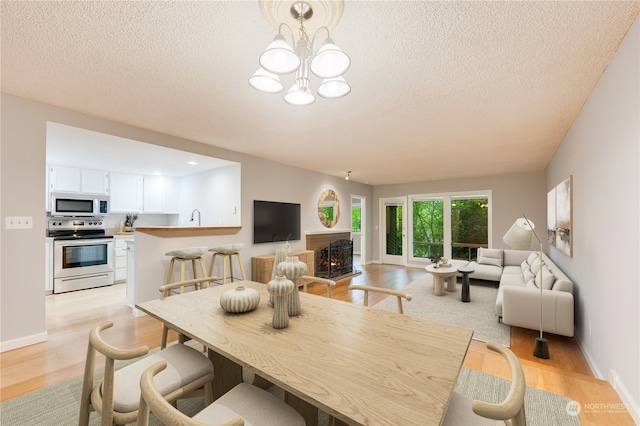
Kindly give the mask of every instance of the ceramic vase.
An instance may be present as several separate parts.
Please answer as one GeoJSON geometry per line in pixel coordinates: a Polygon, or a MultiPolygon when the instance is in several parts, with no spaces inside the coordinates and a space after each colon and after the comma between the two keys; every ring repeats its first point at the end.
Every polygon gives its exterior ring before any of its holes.
{"type": "Polygon", "coordinates": [[[287,327],[289,322],[289,317],[287,307],[288,296],[293,290],[295,286],[293,282],[286,277],[281,275],[278,275],[267,284],[267,289],[270,295],[273,296],[273,303],[274,311],[272,325],[274,329],[282,329],[287,327]]]}
{"type": "Polygon", "coordinates": [[[235,313],[242,313],[252,311],[258,306],[260,299],[260,293],[256,290],[252,288],[246,288],[243,286],[239,286],[234,289],[230,290],[223,293],[220,299],[220,305],[226,312],[235,313]]]}
{"type": "Polygon", "coordinates": [[[277,274],[285,276],[294,283],[294,290],[289,294],[288,301],[288,312],[289,316],[298,316],[301,310],[299,293],[297,284],[298,278],[306,273],[307,269],[307,265],[294,256],[287,256],[284,262],[279,263],[277,266],[277,274]]]}
{"type": "MultiPolygon", "coordinates": [[[[274,264],[272,271],[272,275],[271,279],[274,279],[277,275],[277,266],[282,262],[286,260],[288,249],[285,245],[279,245],[276,249],[275,253],[274,264]]],[[[273,305],[273,297],[274,296],[270,295],[270,301],[273,305]]]]}

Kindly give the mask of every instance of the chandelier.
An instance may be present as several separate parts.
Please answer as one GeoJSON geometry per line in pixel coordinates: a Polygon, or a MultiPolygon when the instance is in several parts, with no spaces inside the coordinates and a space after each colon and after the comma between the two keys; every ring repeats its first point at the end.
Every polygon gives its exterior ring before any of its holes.
{"type": "Polygon", "coordinates": [[[342,75],[346,72],[350,65],[350,57],[338,47],[329,36],[329,28],[325,26],[318,27],[310,39],[304,24],[313,16],[313,9],[309,2],[297,1],[290,8],[290,15],[299,25],[297,43],[292,29],[287,23],[283,22],[278,25],[278,33],[259,58],[260,67],[249,79],[249,84],[256,89],[263,92],[272,94],[282,92],[284,88],[278,76],[290,74],[295,72],[295,81],[284,97],[285,102],[292,105],[308,105],[314,102],[316,98],[310,88],[310,73],[322,79],[317,91],[318,95],[324,98],[331,99],[344,97],[352,90],[342,75]],[[320,48],[314,52],[314,44],[316,36],[326,33],[326,38],[320,48]],[[284,28],[288,29],[291,36],[291,45],[287,42],[283,33],[284,28]]]}

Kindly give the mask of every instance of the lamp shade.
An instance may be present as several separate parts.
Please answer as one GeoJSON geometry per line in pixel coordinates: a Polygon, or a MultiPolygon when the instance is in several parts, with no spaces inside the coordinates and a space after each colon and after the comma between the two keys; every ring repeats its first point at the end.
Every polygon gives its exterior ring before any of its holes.
{"type": "Polygon", "coordinates": [[[288,104],[300,106],[312,104],[315,100],[315,97],[308,88],[303,88],[299,87],[298,83],[294,83],[294,84],[289,90],[284,99],[288,104]]]}
{"type": "Polygon", "coordinates": [[[249,79],[249,84],[256,89],[263,92],[268,93],[278,93],[283,91],[284,87],[280,82],[278,76],[263,69],[263,68],[259,68],[249,79]]]}
{"type": "Polygon", "coordinates": [[[328,37],[315,55],[311,63],[311,71],[318,77],[327,79],[337,77],[346,72],[350,65],[350,57],[345,53],[328,37]]]}
{"type": "Polygon", "coordinates": [[[272,42],[268,46],[266,50],[262,54],[259,59],[260,65],[267,71],[277,74],[288,74],[298,69],[301,62],[291,46],[287,43],[281,34],[277,34],[272,42]]]}
{"type": "Polygon", "coordinates": [[[318,93],[321,97],[331,99],[340,98],[350,93],[351,88],[342,76],[331,79],[327,79],[323,80],[321,84],[318,88],[318,93]]]}
{"type": "Polygon", "coordinates": [[[533,235],[533,230],[535,226],[532,222],[522,218],[518,218],[503,237],[503,242],[513,249],[523,250],[527,250],[531,248],[531,246],[533,235]]]}

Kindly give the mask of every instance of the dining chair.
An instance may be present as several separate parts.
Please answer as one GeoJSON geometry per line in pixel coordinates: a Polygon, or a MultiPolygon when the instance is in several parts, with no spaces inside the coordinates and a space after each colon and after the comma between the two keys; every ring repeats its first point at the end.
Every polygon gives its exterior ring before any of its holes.
{"type": "Polygon", "coordinates": [[[443,421],[443,425],[472,425],[496,424],[496,421],[501,421],[508,425],[515,426],[526,426],[524,398],[526,390],[526,383],[522,367],[515,354],[503,345],[493,342],[487,342],[487,348],[504,356],[508,364],[511,374],[511,383],[508,393],[503,401],[497,405],[477,400],[472,400],[456,392],[453,393],[443,421]]]}
{"type": "Polygon", "coordinates": [[[101,425],[123,425],[135,422],[138,416],[140,397],[140,377],[149,366],[159,361],[164,362],[170,367],[156,379],[162,397],[169,402],[174,402],[178,399],[192,396],[203,388],[206,405],[213,401],[212,383],[213,379],[213,367],[208,357],[186,345],[176,344],[135,361],[115,371],[115,360],[131,360],[148,354],[149,349],[145,346],[127,350],[114,347],[102,339],[101,332],[113,326],[113,322],[107,321],[95,326],[90,332],[81,397],[80,411],[78,425],[83,426],[88,425],[91,411],[96,411],[101,417],[101,425]],[[94,383],[96,351],[105,356],[104,377],[99,383],[94,383]]]}
{"type": "Polygon", "coordinates": [[[178,410],[163,398],[156,385],[155,376],[163,371],[167,366],[167,361],[159,361],[148,367],[141,376],[139,384],[140,388],[140,408],[137,426],[148,426],[151,411],[165,425],[185,426],[208,425],[231,426],[241,426],[245,424],[268,426],[279,426],[283,425],[302,426],[306,424],[301,415],[290,406],[269,392],[247,383],[238,384],[193,417],[189,417],[178,410]]]}
{"type": "Polygon", "coordinates": [[[397,305],[398,313],[403,314],[403,310],[402,299],[406,299],[407,301],[411,301],[413,297],[409,294],[398,290],[376,287],[360,285],[350,285],[347,290],[362,290],[365,292],[364,297],[364,306],[368,306],[368,296],[369,292],[375,292],[395,296],[397,297],[397,305]]]}
{"type": "MultiPolygon", "coordinates": [[[[220,278],[208,276],[205,277],[188,280],[166,284],[160,287],[159,290],[162,294],[162,297],[169,297],[176,293],[176,289],[179,289],[179,293],[183,293],[185,288],[186,287],[193,287],[193,291],[203,289],[204,287],[209,288],[209,283],[220,278]]],[[[161,343],[161,349],[166,349],[169,327],[165,324],[163,324],[161,343]]],[[[178,332],[178,339],[179,343],[183,343],[189,338],[178,332]]]]}
{"type": "Polygon", "coordinates": [[[318,283],[326,285],[327,291],[327,297],[332,299],[331,289],[336,286],[336,282],[334,280],[323,278],[311,276],[304,275],[299,277],[297,282],[298,286],[303,285],[303,291],[307,293],[307,288],[308,284],[313,283],[318,283]]]}

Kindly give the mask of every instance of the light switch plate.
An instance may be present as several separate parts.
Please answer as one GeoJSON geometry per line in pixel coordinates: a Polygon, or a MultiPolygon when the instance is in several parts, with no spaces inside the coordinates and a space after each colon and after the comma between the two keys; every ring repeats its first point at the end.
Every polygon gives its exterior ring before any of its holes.
{"type": "Polygon", "coordinates": [[[6,222],[5,229],[29,229],[33,228],[33,221],[31,216],[21,216],[19,217],[13,216],[5,218],[6,222]]]}

